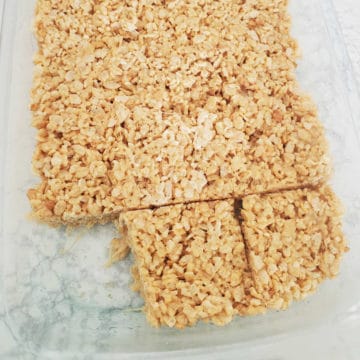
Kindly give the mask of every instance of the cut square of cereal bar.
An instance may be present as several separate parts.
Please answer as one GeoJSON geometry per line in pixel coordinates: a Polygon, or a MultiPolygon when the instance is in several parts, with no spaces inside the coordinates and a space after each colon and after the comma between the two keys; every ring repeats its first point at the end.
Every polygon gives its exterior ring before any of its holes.
{"type": "Polygon", "coordinates": [[[241,215],[243,232],[256,290],[261,295],[266,307],[278,309],[287,307],[291,301],[301,299],[308,294],[314,292],[320,282],[327,278],[332,278],[338,273],[340,258],[347,249],[341,225],[342,209],[336,196],[327,185],[318,189],[307,189],[288,191],[264,195],[254,195],[243,198],[241,215]]]}
{"type": "Polygon", "coordinates": [[[252,286],[252,280],[248,269],[244,245],[239,224],[234,215],[234,201],[216,201],[182,205],[167,206],[153,210],[140,210],[123,213],[120,217],[119,226],[125,233],[135,258],[135,286],[140,289],[145,301],[145,310],[148,321],[154,326],[165,325],[181,328],[195,324],[199,320],[211,321],[221,326],[229,322],[236,313],[242,315],[260,313],[264,311],[261,301],[250,294],[255,291],[252,286]]]}

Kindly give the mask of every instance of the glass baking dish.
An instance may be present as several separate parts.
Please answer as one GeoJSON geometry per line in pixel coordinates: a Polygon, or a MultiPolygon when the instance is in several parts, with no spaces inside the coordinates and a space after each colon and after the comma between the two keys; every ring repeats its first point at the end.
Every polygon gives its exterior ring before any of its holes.
{"type": "Polygon", "coordinates": [[[290,7],[293,18],[293,33],[299,42],[303,57],[299,62],[298,77],[304,89],[310,93],[318,104],[320,116],[326,128],[335,169],[332,184],[345,205],[346,211],[344,225],[351,250],[344,258],[339,277],[322,285],[317,293],[303,302],[294,304],[287,312],[273,312],[253,318],[238,318],[229,325],[222,328],[204,324],[181,331],[166,328],[154,329],[148,326],[140,310],[142,303],[141,299],[129,289],[131,257],[110,268],[105,267],[109,242],[117,234],[112,225],[70,231],[49,228],[30,221],[28,217],[30,210],[25,191],[37,181],[31,170],[31,158],[35,140],[35,130],[30,127],[31,115],[28,107],[32,76],[32,57],[36,49],[36,43],[30,31],[35,0],[5,0],[2,29],[0,65],[1,76],[0,91],[1,202],[0,210],[1,240],[3,259],[3,296],[6,309],[6,321],[19,345],[31,355],[58,358],[75,357],[81,354],[92,354],[96,359],[149,358],[168,358],[174,356],[224,357],[228,354],[250,354],[251,349],[289,342],[294,337],[326,327],[335,333],[347,326],[358,328],[360,316],[360,228],[360,193],[358,189],[360,170],[359,124],[355,120],[359,115],[357,91],[352,78],[351,68],[338,27],[331,0],[312,0],[292,1],[290,7]]]}

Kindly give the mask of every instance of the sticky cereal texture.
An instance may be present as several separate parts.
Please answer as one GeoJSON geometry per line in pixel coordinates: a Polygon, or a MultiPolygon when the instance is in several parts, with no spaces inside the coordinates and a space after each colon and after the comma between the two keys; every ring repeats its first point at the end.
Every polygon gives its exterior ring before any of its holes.
{"type": "Polygon", "coordinates": [[[120,238],[113,238],[110,243],[109,250],[109,258],[106,264],[107,268],[111,266],[117,262],[122,260],[127,256],[130,251],[130,249],[126,241],[123,237],[118,237],[120,238]]]}
{"type": "Polygon", "coordinates": [[[155,326],[165,325],[180,328],[193,325],[199,320],[209,321],[219,325],[227,324],[236,314],[245,315],[261,313],[265,310],[260,300],[250,294],[254,291],[246,259],[245,250],[238,220],[234,217],[234,201],[221,201],[217,202],[206,202],[189,205],[168,206],[154,210],[142,210],[124,213],[120,217],[119,224],[127,228],[126,236],[135,258],[134,277],[136,290],[140,290],[145,300],[145,310],[148,321],[155,326]]]}
{"type": "Polygon", "coordinates": [[[66,224],[88,224],[113,220],[120,211],[198,200],[210,200],[319,183],[327,179],[329,172],[326,141],[313,102],[299,90],[295,75],[297,45],[290,35],[290,20],[287,11],[287,1],[251,0],[244,1],[230,0],[218,1],[206,0],[148,1],[38,0],[35,21],[35,32],[39,47],[35,60],[35,72],[31,100],[34,127],[38,129],[37,144],[33,158],[33,168],[41,179],[39,185],[29,190],[28,194],[35,218],[53,225],[66,224]]]}
{"type": "Polygon", "coordinates": [[[243,232],[247,247],[249,263],[251,267],[256,290],[260,293],[267,308],[281,309],[286,307],[294,300],[298,300],[315,291],[319,283],[328,278],[332,278],[338,274],[341,257],[348,250],[341,226],[342,208],[340,203],[328,185],[317,189],[306,189],[263,195],[248,196],[243,199],[243,208],[241,212],[243,232]]]}

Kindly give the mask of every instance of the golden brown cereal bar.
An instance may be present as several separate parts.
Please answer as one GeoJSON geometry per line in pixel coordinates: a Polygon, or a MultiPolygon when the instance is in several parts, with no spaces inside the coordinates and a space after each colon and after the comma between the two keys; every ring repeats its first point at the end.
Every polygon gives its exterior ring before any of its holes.
{"type": "Polygon", "coordinates": [[[155,326],[164,325],[181,328],[195,324],[199,320],[211,321],[221,326],[229,322],[235,314],[247,315],[261,313],[265,310],[260,300],[250,294],[255,291],[247,264],[244,245],[238,220],[234,217],[234,201],[217,201],[183,205],[168,206],[153,210],[141,210],[123,213],[119,218],[120,229],[126,228],[125,233],[135,258],[134,276],[136,289],[140,289],[145,301],[145,310],[148,321],[155,326]]]}
{"type": "Polygon", "coordinates": [[[325,279],[334,277],[338,273],[340,260],[347,248],[341,225],[342,209],[336,196],[327,185],[318,189],[307,189],[281,192],[272,194],[247,196],[243,199],[241,215],[242,219],[242,228],[247,249],[249,262],[252,272],[256,290],[260,294],[267,308],[285,308],[294,300],[298,300],[315,291],[319,283],[325,279]]]}
{"type": "Polygon", "coordinates": [[[196,203],[162,207],[155,210],[142,210],[124,213],[120,216],[119,231],[124,232],[135,257],[133,289],[140,291],[145,301],[145,312],[150,323],[155,326],[164,325],[182,327],[192,325],[199,320],[211,321],[220,325],[227,323],[235,315],[248,315],[262,313],[267,309],[286,309],[293,300],[300,300],[315,291],[320,282],[337,275],[342,255],[347,249],[341,226],[341,206],[330,188],[325,186],[317,189],[307,189],[244,197],[241,210],[235,211],[235,200],[196,203]]]}
{"type": "Polygon", "coordinates": [[[35,57],[35,72],[31,106],[34,126],[38,129],[37,144],[33,159],[33,166],[42,182],[28,193],[35,217],[51,224],[85,224],[110,221],[122,210],[193,201],[241,197],[247,194],[320,183],[327,179],[329,171],[327,149],[322,126],[318,120],[313,104],[298,88],[294,72],[297,54],[296,43],[291,37],[287,1],[249,0],[245,2],[232,0],[218,1],[206,0],[150,1],[138,2],[106,0],[100,2],[91,0],[38,0],[35,27],[39,50],[35,57]]]}

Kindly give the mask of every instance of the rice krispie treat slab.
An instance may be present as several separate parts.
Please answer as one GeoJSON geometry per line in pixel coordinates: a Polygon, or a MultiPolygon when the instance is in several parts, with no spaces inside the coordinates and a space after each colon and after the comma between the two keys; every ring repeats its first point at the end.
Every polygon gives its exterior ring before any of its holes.
{"type": "Polygon", "coordinates": [[[265,310],[260,300],[252,295],[255,291],[247,264],[244,245],[238,220],[234,217],[234,201],[215,201],[184,205],[167,206],[153,210],[142,210],[127,212],[120,215],[119,226],[122,231],[126,229],[125,233],[135,258],[134,276],[136,289],[140,289],[145,301],[145,310],[148,321],[155,326],[164,325],[181,328],[195,324],[199,320],[211,321],[221,326],[229,322],[235,314],[247,315],[261,313],[265,310]]]}
{"type": "Polygon", "coordinates": [[[232,0],[218,1],[152,1],[146,2],[75,0],[57,1],[38,0],[35,27],[39,50],[35,57],[36,68],[32,96],[33,125],[38,129],[37,144],[32,165],[41,178],[41,183],[28,193],[35,218],[56,225],[63,223],[73,225],[107,221],[123,210],[201,200],[219,199],[322,182],[328,177],[329,169],[324,134],[312,102],[297,89],[294,70],[296,65],[296,44],[290,35],[290,23],[287,11],[287,1],[249,0],[245,2],[232,0]]]}
{"type": "Polygon", "coordinates": [[[341,258],[347,248],[341,225],[342,208],[336,196],[327,185],[318,189],[307,189],[288,191],[265,195],[258,195],[248,196],[243,199],[241,212],[243,233],[245,239],[249,262],[252,272],[256,290],[261,295],[266,307],[278,309],[285,308],[294,300],[298,300],[315,291],[319,283],[328,278],[332,278],[337,275],[341,258]]]}

